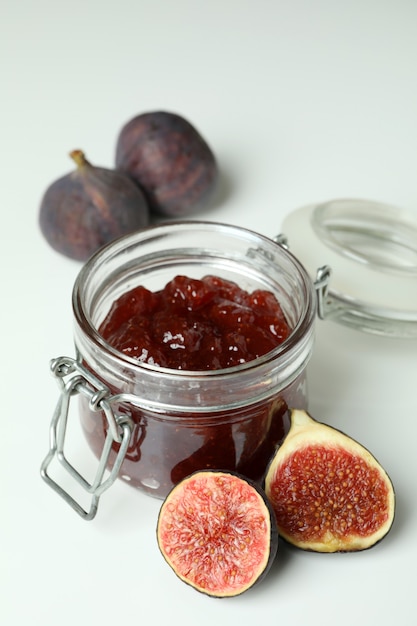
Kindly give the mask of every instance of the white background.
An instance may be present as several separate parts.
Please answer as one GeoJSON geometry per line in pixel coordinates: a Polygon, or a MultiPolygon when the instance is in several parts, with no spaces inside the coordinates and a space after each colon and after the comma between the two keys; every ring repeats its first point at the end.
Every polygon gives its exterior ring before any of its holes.
{"type": "Polygon", "coordinates": [[[224,179],[215,205],[199,217],[241,225],[271,236],[278,233],[285,214],[304,204],[345,196],[371,198],[417,212],[417,9],[416,0],[289,0],[184,0],[54,1],[4,0],[0,12],[1,113],[0,117],[1,295],[1,485],[0,622],[6,626],[43,625],[167,623],[171,625],[256,624],[326,625],[415,623],[417,496],[417,342],[363,335],[327,322],[317,322],[317,345],[309,367],[311,414],[348,432],[372,450],[390,474],[397,491],[397,515],[391,534],[377,547],[359,554],[320,555],[300,552],[282,545],[272,570],[263,584],[235,599],[210,599],[180,582],[160,557],[154,536],[160,501],[138,493],[119,481],[103,497],[96,520],[83,521],[40,480],[39,467],[48,447],[48,430],[58,391],[48,371],[50,358],[63,354],[73,355],[70,293],[80,265],[53,252],[41,237],[37,223],[39,203],[47,185],[73,168],[67,152],[81,147],[94,164],[113,167],[116,136],[125,121],[147,110],[167,109],[184,115],[201,131],[217,155],[224,179]]]}

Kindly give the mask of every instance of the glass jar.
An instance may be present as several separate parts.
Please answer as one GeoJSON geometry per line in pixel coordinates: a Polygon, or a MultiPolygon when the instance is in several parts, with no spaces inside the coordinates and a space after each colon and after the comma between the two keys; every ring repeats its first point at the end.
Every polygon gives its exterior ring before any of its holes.
{"type": "Polygon", "coordinates": [[[187,221],[157,225],[120,239],[100,250],[82,268],[73,289],[74,331],[76,358],[54,361],[53,369],[68,396],[57,409],[50,453],[43,466],[43,477],[48,480],[47,466],[56,451],[72,475],[78,479],[77,472],[65,459],[63,438],[70,396],[78,392],[82,427],[92,449],[101,460],[97,477],[91,484],[80,478],[93,497],[91,511],[83,511],[57,484],[52,485],[84,516],[93,517],[100,494],[118,476],[140,490],[161,498],[181,479],[198,469],[213,468],[236,471],[256,481],[261,480],[274,450],[288,431],[288,408],[307,408],[306,367],[312,351],[317,303],[315,286],[304,268],[283,243],[242,228],[219,223],[187,221]],[[263,289],[273,292],[280,304],[293,332],[282,344],[264,356],[238,366],[220,370],[197,372],[170,369],[139,362],[115,350],[99,334],[98,329],[114,301],[125,292],[139,285],[156,292],[178,274],[198,279],[208,274],[232,281],[247,291],[263,289]],[[111,476],[103,480],[105,467],[113,468],[111,476]]]}

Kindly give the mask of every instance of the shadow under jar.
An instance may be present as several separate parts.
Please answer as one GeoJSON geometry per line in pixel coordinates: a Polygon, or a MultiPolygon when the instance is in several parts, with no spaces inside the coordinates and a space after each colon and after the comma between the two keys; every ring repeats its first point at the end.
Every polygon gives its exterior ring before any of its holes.
{"type": "MultiPolygon", "coordinates": [[[[116,415],[129,417],[132,430],[125,456],[120,468],[119,477],[139,489],[162,499],[184,477],[197,470],[208,468],[236,471],[256,481],[261,481],[274,450],[288,431],[288,408],[307,408],[306,367],[312,351],[316,310],[316,295],[313,283],[303,266],[282,245],[249,230],[219,223],[190,221],[157,225],[121,239],[98,251],[83,267],[75,283],[73,295],[77,360],[110,390],[116,400],[113,410],[116,415]],[[113,348],[100,334],[99,329],[111,306],[122,295],[140,284],[153,292],[160,290],[178,274],[197,279],[210,275],[234,282],[249,293],[259,288],[274,294],[291,329],[290,335],[277,347],[263,356],[237,366],[217,370],[197,371],[176,370],[140,362],[113,348]]],[[[96,455],[100,457],[108,431],[108,422],[103,412],[92,410],[88,398],[80,394],[80,415],[85,436],[96,455]]],[[[114,440],[109,458],[110,466],[115,460],[120,445],[114,440]]]]}

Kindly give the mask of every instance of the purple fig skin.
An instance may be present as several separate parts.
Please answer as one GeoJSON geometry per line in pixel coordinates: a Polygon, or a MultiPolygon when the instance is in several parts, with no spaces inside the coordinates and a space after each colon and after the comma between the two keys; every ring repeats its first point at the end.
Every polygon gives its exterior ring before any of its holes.
{"type": "Polygon", "coordinates": [[[146,194],[151,211],[157,214],[170,217],[181,217],[196,213],[207,206],[211,200],[218,181],[218,168],[214,154],[206,142],[195,128],[186,120],[177,114],[161,111],[138,114],[121,129],[116,146],[116,168],[132,177],[146,194]]]}
{"type": "Polygon", "coordinates": [[[142,228],[149,224],[149,208],[144,194],[130,178],[121,172],[94,166],[89,163],[81,150],[73,150],[70,155],[77,165],[77,169],[52,183],[45,192],[40,205],[39,222],[41,232],[53,249],[66,256],[79,261],[85,261],[102,246],[121,236],[142,228]]]}

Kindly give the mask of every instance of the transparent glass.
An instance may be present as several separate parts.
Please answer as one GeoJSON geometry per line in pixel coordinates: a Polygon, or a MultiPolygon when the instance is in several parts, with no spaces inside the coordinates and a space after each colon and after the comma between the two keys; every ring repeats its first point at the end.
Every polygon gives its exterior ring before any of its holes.
{"type": "MultiPolygon", "coordinates": [[[[116,412],[131,416],[134,426],[129,448],[121,469],[120,477],[139,489],[163,498],[177,482],[193,471],[207,467],[237,471],[255,480],[261,480],[274,449],[282,440],[288,429],[288,407],[307,408],[306,367],[313,347],[316,300],[314,285],[303,267],[293,255],[273,241],[249,230],[219,223],[190,221],[164,224],[146,229],[112,243],[93,256],[82,269],[74,286],[73,301],[77,358],[116,394],[127,394],[116,412]],[[113,302],[123,293],[140,284],[155,292],[178,274],[198,278],[211,274],[236,282],[244,290],[266,289],[275,294],[293,331],[287,340],[267,355],[236,367],[214,371],[195,372],[169,369],[141,363],[115,350],[100,336],[98,329],[113,302]]],[[[105,439],[107,423],[102,415],[90,411],[86,400],[80,397],[81,422],[89,444],[99,457],[105,439]]]]}
{"type": "Polygon", "coordinates": [[[369,201],[337,200],[317,205],[312,213],[311,220],[313,228],[321,240],[340,254],[379,271],[382,271],[399,276],[406,275],[417,278],[417,220],[410,215],[391,206],[369,201]]]}
{"type": "Polygon", "coordinates": [[[368,200],[345,198],[302,207],[288,215],[283,224],[283,230],[290,243],[290,248],[311,275],[323,264],[331,267],[332,275],[323,309],[323,317],[364,332],[408,339],[417,337],[417,215],[397,207],[368,200]]]}

